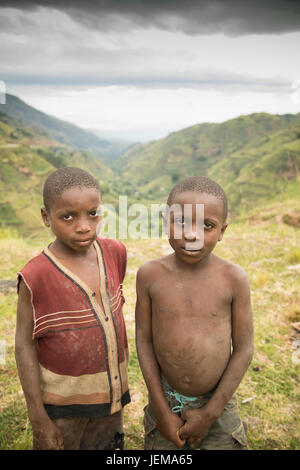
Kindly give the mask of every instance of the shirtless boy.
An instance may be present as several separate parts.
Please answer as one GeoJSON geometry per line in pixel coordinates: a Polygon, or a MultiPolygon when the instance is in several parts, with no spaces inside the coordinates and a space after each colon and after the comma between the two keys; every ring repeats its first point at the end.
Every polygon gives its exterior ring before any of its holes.
{"type": "Polygon", "coordinates": [[[101,220],[100,208],[101,195],[98,183],[90,174],[78,168],[68,167],[55,170],[47,179],[44,186],[44,206],[42,216],[45,225],[51,229],[54,235],[54,241],[38,255],[28,262],[19,274],[19,298],[18,302],[15,352],[19,375],[26,399],[29,418],[33,427],[34,449],[62,449],[71,450],[88,449],[93,450],[123,448],[123,430],[122,409],[130,401],[127,376],[128,348],[122,309],[123,303],[122,284],[126,267],[126,247],[116,240],[99,238],[97,234],[101,220]]]}
{"type": "Polygon", "coordinates": [[[217,183],[205,177],[191,177],[179,182],[170,193],[167,204],[169,208],[169,242],[174,252],[166,257],[148,262],[141,266],[137,275],[136,340],[139,361],[149,394],[149,403],[145,408],[144,424],[145,430],[145,449],[186,449],[195,448],[211,450],[245,449],[247,445],[246,433],[238,412],[235,392],[252,360],[253,350],[253,330],[249,283],[247,276],[242,268],[213,254],[217,242],[221,241],[227,226],[227,201],[225,193],[217,183]],[[190,220],[185,216],[184,205],[191,205],[192,210],[190,220]],[[204,207],[204,219],[199,223],[197,207],[204,207]],[[201,248],[201,225],[204,236],[201,248]],[[172,206],[182,208],[172,210],[172,206]]]}

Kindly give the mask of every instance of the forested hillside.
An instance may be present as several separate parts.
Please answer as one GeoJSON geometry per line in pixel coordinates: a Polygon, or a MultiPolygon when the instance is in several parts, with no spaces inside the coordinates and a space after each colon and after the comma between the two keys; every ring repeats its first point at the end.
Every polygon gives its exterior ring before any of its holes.
{"type": "Polygon", "coordinates": [[[133,185],[138,198],[163,199],[171,188],[178,180],[191,175],[206,175],[220,183],[228,194],[231,211],[236,212],[242,208],[253,207],[254,204],[268,202],[273,198],[295,197],[299,189],[300,153],[300,114],[281,116],[259,113],[241,117],[223,123],[201,124],[173,133],[166,138],[148,144],[136,146],[120,157],[124,189],[130,190],[133,185]]]}
{"type": "Polygon", "coordinates": [[[53,169],[65,166],[79,166],[88,170],[99,180],[102,189],[104,202],[117,205],[119,195],[127,195],[130,203],[140,201],[148,205],[152,202],[164,203],[171,188],[179,180],[190,175],[207,175],[222,185],[229,199],[229,210],[232,216],[240,215],[249,209],[275,201],[298,200],[300,191],[300,113],[295,115],[274,115],[259,113],[240,117],[221,123],[209,123],[199,124],[171,134],[165,138],[145,144],[137,144],[107,165],[107,158],[89,151],[92,141],[82,139],[80,145],[88,146],[84,149],[78,148],[76,139],[89,136],[78,128],[33,109],[14,96],[8,95],[8,102],[0,107],[0,189],[0,217],[2,224],[9,224],[30,232],[41,226],[39,211],[43,181],[53,169]]]}
{"type": "Polygon", "coordinates": [[[122,143],[104,139],[92,133],[70,123],[46,114],[30,106],[15,96],[10,94],[6,94],[6,104],[0,104],[0,111],[17,120],[24,125],[29,127],[40,135],[44,135],[47,139],[55,140],[63,144],[78,148],[79,149],[89,150],[108,164],[125,151],[131,145],[128,143],[122,143]]]}
{"type": "Polygon", "coordinates": [[[116,203],[117,197],[111,188],[114,177],[111,169],[107,167],[100,159],[89,152],[65,146],[56,141],[37,133],[32,128],[25,126],[20,122],[0,112],[0,216],[1,224],[11,225],[22,231],[33,233],[38,232],[41,227],[40,209],[42,202],[42,188],[47,175],[57,168],[65,166],[77,166],[88,170],[99,180],[103,196],[107,202],[116,203]]]}

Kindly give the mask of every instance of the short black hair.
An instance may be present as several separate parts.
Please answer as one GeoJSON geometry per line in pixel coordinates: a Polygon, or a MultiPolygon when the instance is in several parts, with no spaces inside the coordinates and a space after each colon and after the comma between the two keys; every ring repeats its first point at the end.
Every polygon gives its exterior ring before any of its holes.
{"type": "Polygon", "coordinates": [[[170,206],[172,205],[175,195],[178,194],[189,191],[210,194],[221,200],[222,200],[224,208],[224,221],[226,221],[227,217],[228,208],[227,197],[224,191],[220,185],[214,181],[207,177],[203,176],[192,176],[194,177],[189,177],[178,182],[173,188],[168,196],[167,205],[170,206]]]}
{"type": "Polygon", "coordinates": [[[54,199],[61,195],[65,190],[75,187],[84,188],[92,188],[98,191],[101,196],[101,191],[98,183],[94,177],[86,171],[80,168],[74,167],[63,167],[56,170],[49,175],[46,180],[44,184],[43,193],[43,198],[45,209],[49,212],[52,203],[54,199]]]}

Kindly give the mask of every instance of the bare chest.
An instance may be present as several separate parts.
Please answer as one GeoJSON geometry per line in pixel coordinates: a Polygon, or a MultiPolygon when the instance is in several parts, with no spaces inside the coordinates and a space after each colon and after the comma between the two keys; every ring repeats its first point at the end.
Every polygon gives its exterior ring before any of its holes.
{"type": "Polygon", "coordinates": [[[224,279],[217,275],[211,275],[186,278],[174,275],[153,284],[150,294],[151,294],[153,314],[161,320],[166,319],[187,319],[191,320],[195,319],[197,322],[218,321],[229,318],[231,310],[231,305],[232,295],[224,279]]]}

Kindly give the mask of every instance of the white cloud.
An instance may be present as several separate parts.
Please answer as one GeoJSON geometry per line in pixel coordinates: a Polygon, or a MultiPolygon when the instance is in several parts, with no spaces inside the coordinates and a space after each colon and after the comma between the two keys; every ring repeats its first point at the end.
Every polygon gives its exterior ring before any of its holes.
{"type": "Polygon", "coordinates": [[[283,95],[279,94],[244,92],[205,91],[184,88],[172,89],[143,89],[131,86],[111,86],[92,88],[79,88],[72,90],[68,88],[48,88],[46,93],[36,87],[14,90],[25,102],[47,113],[68,121],[87,129],[97,129],[110,132],[120,136],[144,141],[166,136],[170,132],[202,122],[221,122],[241,115],[256,112],[265,112],[282,114],[299,112],[299,104],[293,100],[294,89],[290,88],[290,94],[283,95]]]}

